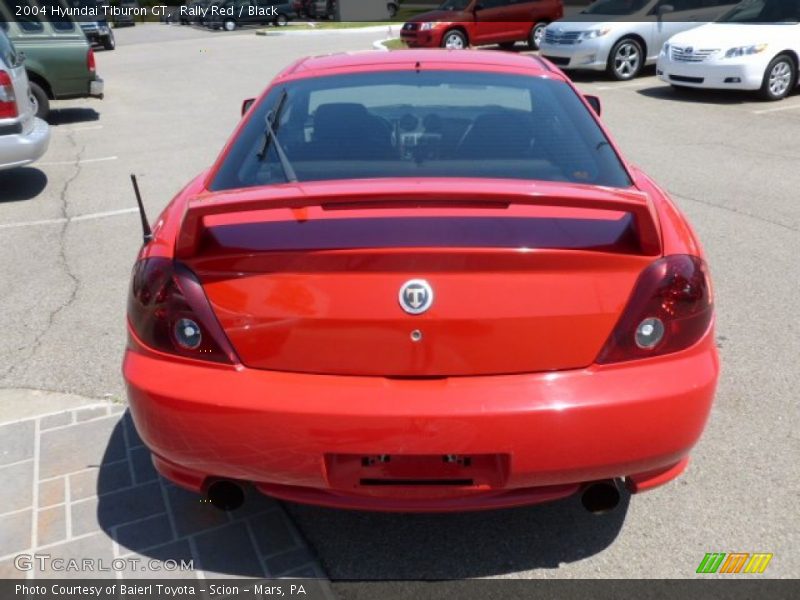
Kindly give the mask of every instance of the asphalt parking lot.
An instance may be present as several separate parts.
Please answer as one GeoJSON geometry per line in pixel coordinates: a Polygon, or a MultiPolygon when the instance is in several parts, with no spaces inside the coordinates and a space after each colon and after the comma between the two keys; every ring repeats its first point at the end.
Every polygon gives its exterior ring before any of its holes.
{"type": "MultiPolygon", "coordinates": [[[[626,155],[668,190],[694,225],[706,247],[715,282],[723,373],[711,421],[685,475],[665,488],[624,501],[612,514],[588,515],[576,499],[533,508],[460,515],[392,515],[349,512],[290,505],[284,507],[331,579],[499,577],[691,577],[706,552],[769,552],[775,555],[764,577],[790,577],[800,572],[797,495],[800,430],[797,391],[800,387],[800,326],[794,310],[800,283],[800,203],[796,200],[800,184],[800,93],[778,104],[765,104],[746,94],[676,93],[651,74],[631,83],[613,83],[593,74],[575,76],[581,90],[601,96],[605,120],[626,155]]],[[[254,36],[250,30],[231,34],[151,24],[117,31],[118,50],[97,53],[98,72],[107,80],[105,101],[67,101],[54,106],[51,147],[40,163],[0,175],[0,403],[20,389],[69,393],[96,401],[124,402],[120,371],[127,283],[142,235],[127,174],[136,172],[151,220],[184,183],[211,163],[237,122],[242,99],[257,95],[278,70],[302,55],[368,49],[381,34],[374,31],[254,36]]]]}

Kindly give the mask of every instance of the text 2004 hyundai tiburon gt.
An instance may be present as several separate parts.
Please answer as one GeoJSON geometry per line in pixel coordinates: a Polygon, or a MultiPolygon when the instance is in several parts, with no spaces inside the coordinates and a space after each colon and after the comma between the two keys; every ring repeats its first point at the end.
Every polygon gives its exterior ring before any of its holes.
{"type": "Polygon", "coordinates": [[[135,264],[130,292],[124,374],[135,424],[162,475],[227,507],[237,505],[239,485],[252,485],[265,494],[293,501],[356,509],[427,511],[484,509],[537,503],[584,492],[587,505],[612,505],[617,481],[635,493],[663,484],[681,473],[709,415],[720,367],[714,342],[712,289],[702,249],[687,221],[656,183],[621,157],[589,101],[554,67],[540,58],[476,51],[422,50],[330,56],[299,61],[282,72],[248,111],[214,166],[190,182],[168,205],[135,264]]]}

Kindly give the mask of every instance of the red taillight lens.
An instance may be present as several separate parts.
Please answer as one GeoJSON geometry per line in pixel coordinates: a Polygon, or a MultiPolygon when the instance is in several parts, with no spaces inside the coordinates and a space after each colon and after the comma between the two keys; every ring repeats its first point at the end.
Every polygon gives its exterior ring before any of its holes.
{"type": "Polygon", "coordinates": [[[705,263],[699,257],[684,255],[676,255],[663,258],[650,265],[641,275],[626,308],[597,360],[600,365],[655,356],[679,351],[689,347],[698,341],[707,331],[713,315],[713,303],[711,287],[705,263]]]}
{"type": "Polygon", "coordinates": [[[95,56],[93,49],[89,48],[87,55],[87,67],[90,72],[95,72],[96,69],[95,56]]]}
{"type": "Polygon", "coordinates": [[[18,115],[18,109],[12,81],[8,73],[4,71],[0,71],[0,119],[11,118],[16,118],[18,115]]]}
{"type": "Polygon", "coordinates": [[[236,355],[214,315],[200,283],[188,268],[170,259],[162,258],[150,258],[138,262],[134,268],[128,304],[128,318],[132,328],[143,343],[157,350],[190,358],[232,364],[238,362],[236,355]]]}

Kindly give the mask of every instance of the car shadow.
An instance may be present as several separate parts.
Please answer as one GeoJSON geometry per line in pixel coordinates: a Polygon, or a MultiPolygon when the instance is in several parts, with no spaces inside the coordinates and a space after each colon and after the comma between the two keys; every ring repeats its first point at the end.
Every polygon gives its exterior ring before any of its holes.
{"type": "Polygon", "coordinates": [[[51,126],[56,126],[95,121],[99,120],[101,114],[92,108],[72,107],[70,108],[55,108],[50,111],[47,120],[51,126]]]}
{"type": "Polygon", "coordinates": [[[216,509],[199,495],[180,488],[163,479],[154,469],[150,453],[137,434],[129,413],[125,412],[115,426],[109,439],[99,469],[96,487],[96,525],[118,544],[120,557],[139,559],[139,568],[124,572],[122,577],[196,577],[194,570],[153,571],[145,569],[150,560],[185,562],[192,561],[194,569],[202,569],[206,576],[264,577],[268,576],[320,576],[312,565],[314,557],[306,553],[301,540],[280,504],[252,490],[247,491],[245,505],[229,514],[216,509]]]}
{"type": "Polygon", "coordinates": [[[729,90],[709,90],[693,88],[674,88],[668,85],[659,85],[659,86],[644,88],[636,90],[638,94],[650,98],[685,103],[716,105],[726,105],[759,104],[758,98],[753,92],[729,90]]]}
{"type": "Polygon", "coordinates": [[[490,577],[538,569],[558,569],[561,564],[575,562],[599,553],[612,544],[622,529],[630,499],[630,494],[624,491],[620,503],[612,512],[600,515],[590,514],[582,506],[578,497],[536,506],[502,510],[447,514],[401,514],[343,511],[292,504],[286,504],[297,525],[315,549],[327,574],[333,580],[441,580],[490,577]]]}
{"type": "Polygon", "coordinates": [[[12,169],[0,171],[0,203],[21,201],[34,199],[46,188],[48,181],[47,175],[42,171],[36,168],[28,167],[21,167],[12,169]]]}
{"type": "Polygon", "coordinates": [[[648,78],[656,78],[656,69],[655,65],[650,65],[644,67],[638,76],[634,79],[630,81],[617,81],[602,71],[580,70],[568,70],[563,72],[575,83],[599,83],[611,86],[618,84],[623,84],[635,82],[642,82],[648,78]]]}
{"type": "MultiPolygon", "coordinates": [[[[534,569],[551,569],[595,555],[613,543],[623,526],[629,503],[629,494],[623,491],[620,504],[608,514],[592,515],[583,508],[578,497],[533,507],[457,514],[392,514],[337,510],[279,502],[249,490],[244,506],[230,513],[221,512],[195,494],[174,486],[156,474],[148,451],[134,429],[130,415],[126,412],[115,426],[106,448],[97,479],[97,523],[119,545],[121,557],[194,562],[208,577],[217,574],[245,577],[319,575],[310,565],[319,559],[332,579],[446,579],[496,576],[534,569]],[[306,549],[304,538],[317,554],[306,549]]],[[[164,576],[152,573],[126,573],[122,576],[164,576]]],[[[174,571],[166,576],[194,575],[174,571]]]]}

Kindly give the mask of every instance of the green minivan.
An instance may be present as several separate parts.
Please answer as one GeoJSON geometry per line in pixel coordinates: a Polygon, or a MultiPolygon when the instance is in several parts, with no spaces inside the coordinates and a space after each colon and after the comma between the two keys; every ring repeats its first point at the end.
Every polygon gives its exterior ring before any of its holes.
{"type": "Polygon", "coordinates": [[[0,26],[25,58],[25,66],[30,84],[32,100],[38,117],[46,119],[50,110],[50,101],[84,97],[103,98],[104,82],[96,73],[94,53],[79,25],[69,16],[52,17],[54,6],[66,6],[58,0],[0,0],[0,26]]]}

